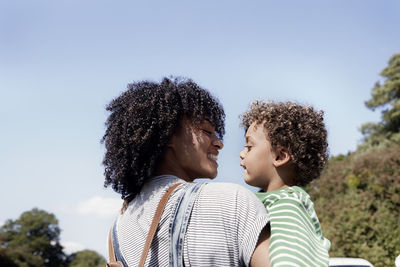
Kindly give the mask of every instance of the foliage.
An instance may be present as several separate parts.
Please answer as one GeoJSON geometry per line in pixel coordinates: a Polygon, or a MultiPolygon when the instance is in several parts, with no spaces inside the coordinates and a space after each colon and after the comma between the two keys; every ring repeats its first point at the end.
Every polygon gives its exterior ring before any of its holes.
{"type": "Polygon", "coordinates": [[[396,53],[390,58],[388,66],[380,74],[385,78],[382,85],[378,80],[372,90],[372,98],[364,103],[369,109],[374,110],[378,108],[382,109],[382,120],[378,123],[366,123],[362,125],[361,130],[364,136],[364,143],[359,147],[363,150],[376,146],[387,147],[393,142],[400,143],[400,53],[396,53]]]}
{"type": "Polygon", "coordinates": [[[60,229],[58,225],[58,221],[54,215],[45,211],[35,208],[30,211],[25,212],[16,220],[7,220],[5,224],[0,228],[0,248],[2,248],[4,256],[9,260],[22,267],[27,266],[64,266],[66,261],[66,257],[59,242],[60,229]]]}
{"type": "Polygon", "coordinates": [[[16,220],[7,220],[5,224],[0,229],[0,266],[17,267],[34,267],[38,266],[59,267],[67,266],[74,267],[96,267],[105,266],[106,263],[104,258],[96,252],[91,250],[83,250],[68,256],[64,254],[63,249],[59,242],[59,238],[61,230],[58,225],[58,221],[54,215],[45,211],[35,208],[30,211],[26,211],[16,220]]]}
{"type": "Polygon", "coordinates": [[[10,256],[9,256],[7,252],[8,252],[7,249],[3,248],[0,248],[0,266],[14,267],[18,267],[19,266],[15,263],[13,261],[10,256]]]}
{"type": "Polygon", "coordinates": [[[399,222],[400,214],[400,145],[394,145],[388,148],[377,148],[367,151],[359,151],[346,156],[342,155],[331,160],[319,179],[315,180],[307,189],[311,195],[325,235],[332,243],[330,256],[361,257],[369,260],[376,266],[392,266],[396,256],[400,253],[400,226],[399,222]]]}
{"type": "Polygon", "coordinates": [[[106,262],[104,258],[96,252],[92,250],[83,250],[76,253],[75,253],[70,256],[70,262],[69,267],[102,267],[106,265],[106,262]]]}

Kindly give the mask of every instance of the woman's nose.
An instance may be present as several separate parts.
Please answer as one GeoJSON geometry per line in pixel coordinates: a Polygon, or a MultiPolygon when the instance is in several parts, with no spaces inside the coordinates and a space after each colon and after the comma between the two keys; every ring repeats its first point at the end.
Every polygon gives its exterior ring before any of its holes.
{"type": "Polygon", "coordinates": [[[219,149],[219,150],[223,148],[223,146],[224,146],[222,141],[215,135],[214,136],[213,145],[219,149]]]}

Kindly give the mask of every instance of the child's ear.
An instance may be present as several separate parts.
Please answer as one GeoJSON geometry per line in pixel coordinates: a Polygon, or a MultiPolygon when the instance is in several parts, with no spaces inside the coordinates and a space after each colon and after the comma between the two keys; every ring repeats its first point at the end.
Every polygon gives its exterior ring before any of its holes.
{"type": "Polygon", "coordinates": [[[282,147],[279,147],[275,149],[275,158],[273,164],[276,168],[280,167],[286,164],[291,161],[291,156],[289,152],[286,148],[282,147]]]}

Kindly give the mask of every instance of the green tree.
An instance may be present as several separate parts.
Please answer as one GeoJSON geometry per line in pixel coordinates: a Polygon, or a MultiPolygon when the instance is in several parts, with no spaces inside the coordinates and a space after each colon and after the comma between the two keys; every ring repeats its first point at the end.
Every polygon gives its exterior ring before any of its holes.
{"type": "Polygon", "coordinates": [[[398,53],[393,55],[390,59],[387,67],[381,72],[381,76],[384,78],[382,83],[378,81],[372,90],[372,98],[365,102],[366,106],[373,111],[378,108],[382,110],[382,120],[378,123],[367,123],[362,125],[361,131],[365,137],[364,142],[361,146],[361,148],[367,148],[373,146],[387,146],[393,142],[400,143],[400,53],[398,53]]]}
{"type": "Polygon", "coordinates": [[[367,151],[358,151],[346,156],[336,157],[330,160],[320,179],[315,180],[307,189],[313,199],[316,211],[321,222],[323,233],[331,242],[330,257],[359,257],[367,259],[376,266],[393,266],[395,258],[400,253],[400,226],[399,222],[400,214],[400,145],[394,143],[391,147],[383,148],[376,147],[367,151]]]}
{"type": "MultiPolygon", "coordinates": [[[[14,267],[18,267],[18,265],[13,261],[8,252],[8,249],[0,247],[0,266],[14,267]]],[[[0,243],[1,244],[2,244],[1,240],[0,243]]]]}
{"type": "Polygon", "coordinates": [[[83,250],[73,254],[69,257],[70,262],[69,267],[101,267],[105,266],[106,262],[104,258],[96,252],[92,250],[83,250]]]}
{"type": "Polygon", "coordinates": [[[62,250],[63,248],[59,242],[60,229],[58,225],[58,221],[54,215],[45,211],[35,208],[30,211],[25,212],[16,220],[7,220],[5,224],[0,228],[0,248],[2,248],[4,254],[16,264],[22,267],[27,266],[44,266],[53,267],[65,266],[66,262],[66,257],[62,250]]]}
{"type": "Polygon", "coordinates": [[[314,202],[316,211],[320,220],[324,234],[331,242],[330,256],[343,257],[359,257],[367,259],[376,266],[393,266],[396,257],[400,251],[400,226],[399,222],[400,214],[400,53],[392,56],[387,67],[382,71],[383,83],[377,82],[372,91],[372,98],[364,103],[369,109],[374,110],[378,108],[382,110],[381,122],[375,123],[367,123],[362,126],[361,130],[364,135],[364,141],[356,151],[345,156],[341,155],[331,158],[320,178],[308,186],[307,190],[310,194],[314,202]]]}

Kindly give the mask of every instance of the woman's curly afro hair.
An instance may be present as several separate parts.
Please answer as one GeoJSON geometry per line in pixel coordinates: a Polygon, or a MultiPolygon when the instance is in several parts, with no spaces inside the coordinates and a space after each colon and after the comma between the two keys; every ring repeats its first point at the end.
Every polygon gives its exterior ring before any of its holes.
{"type": "Polygon", "coordinates": [[[205,118],[209,119],[215,128],[216,135],[222,140],[224,133],[224,125],[225,115],[222,105],[206,90],[200,87],[191,80],[180,78],[164,78],[161,83],[146,81],[141,81],[128,84],[128,89],[110,103],[106,108],[110,113],[106,123],[106,131],[102,139],[106,149],[103,164],[105,168],[105,187],[110,186],[124,198],[136,195],[141,189],[146,179],[152,176],[158,164],[171,137],[179,126],[184,115],[191,118],[194,123],[199,122],[205,118]]]}
{"type": "Polygon", "coordinates": [[[254,101],[251,105],[249,110],[242,115],[242,124],[247,130],[253,122],[263,125],[273,148],[282,147],[288,149],[293,161],[296,166],[297,174],[295,178],[295,185],[304,186],[319,176],[327,161],[328,157],[328,153],[327,132],[323,120],[323,111],[316,111],[310,106],[305,106],[290,102],[276,102],[254,101]]]}

